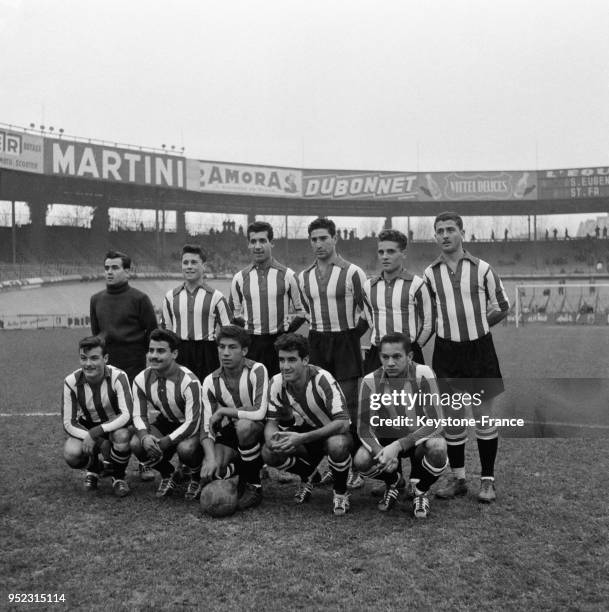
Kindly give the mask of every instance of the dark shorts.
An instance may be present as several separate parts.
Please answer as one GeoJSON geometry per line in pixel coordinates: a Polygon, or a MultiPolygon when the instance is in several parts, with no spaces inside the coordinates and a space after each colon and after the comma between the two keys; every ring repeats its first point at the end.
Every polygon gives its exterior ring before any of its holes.
{"type": "Polygon", "coordinates": [[[310,349],[310,363],[329,371],[338,381],[361,377],[363,370],[359,333],[355,330],[346,330],[338,332],[322,332],[310,331],[308,336],[310,349]]]}
{"type": "Polygon", "coordinates": [[[275,341],[282,334],[265,334],[257,335],[251,334],[251,344],[248,350],[247,358],[265,365],[269,378],[278,373],[279,373],[279,362],[277,352],[274,346],[275,341]]]}
{"type": "Polygon", "coordinates": [[[223,426],[215,436],[215,443],[224,445],[238,452],[239,444],[238,438],[235,426],[233,421],[230,421],[229,423],[223,426]]]}
{"type": "MultiPolygon", "coordinates": [[[[381,367],[381,363],[379,355],[379,350],[377,346],[371,345],[369,349],[366,352],[366,356],[364,362],[364,375],[372,372],[381,367]]],[[[424,357],[421,348],[417,343],[412,344],[413,361],[424,366],[424,357]]]]}
{"type": "MultiPolygon", "coordinates": [[[[104,424],[101,422],[95,423],[84,419],[79,417],[78,423],[88,431],[95,427],[104,424]]],[[[108,441],[110,437],[110,432],[103,432],[100,437],[108,441]]]]}
{"type": "Polygon", "coordinates": [[[218,347],[214,341],[198,340],[181,340],[179,348],[177,360],[179,364],[184,366],[191,370],[199,379],[202,382],[207,375],[219,368],[218,347]]]}
{"type": "Polygon", "coordinates": [[[456,342],[444,339],[436,336],[432,363],[432,367],[437,377],[441,392],[461,391],[473,394],[483,391],[485,399],[490,399],[502,393],[504,389],[502,377],[491,333],[472,341],[456,342]]]}
{"type": "Polygon", "coordinates": [[[157,429],[162,436],[168,436],[174,432],[182,424],[171,422],[165,417],[161,414],[159,414],[156,419],[151,425],[157,429]]]}

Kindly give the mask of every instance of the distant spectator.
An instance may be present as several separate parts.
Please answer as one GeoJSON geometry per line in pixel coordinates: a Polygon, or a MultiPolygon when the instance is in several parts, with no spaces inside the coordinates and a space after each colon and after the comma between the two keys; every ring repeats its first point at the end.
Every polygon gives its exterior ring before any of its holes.
{"type": "Polygon", "coordinates": [[[554,228],[553,231],[553,235],[555,240],[557,240],[557,236],[558,232],[557,228],[554,228]]]}
{"type": "Polygon", "coordinates": [[[569,235],[568,230],[569,229],[565,228],[565,232],[564,236],[565,240],[570,240],[570,236],[569,235]]]}
{"type": "Polygon", "coordinates": [[[408,230],[408,241],[411,242],[413,241],[414,233],[413,235],[413,230],[408,230]]]}
{"type": "Polygon", "coordinates": [[[602,235],[603,239],[607,239],[607,236],[608,230],[607,226],[604,226],[602,231],[602,235]]]}
{"type": "Polygon", "coordinates": [[[549,240],[549,232],[548,228],[546,228],[545,233],[545,240],[549,240]]]}
{"type": "Polygon", "coordinates": [[[504,241],[506,241],[507,243],[508,237],[508,230],[509,229],[505,228],[504,233],[504,241]]]}
{"type": "Polygon", "coordinates": [[[475,242],[476,241],[476,237],[475,234],[472,233],[471,236],[471,242],[475,242]]]}
{"type": "Polygon", "coordinates": [[[495,241],[495,234],[493,229],[491,232],[491,241],[495,241]]]}
{"type": "Polygon", "coordinates": [[[343,236],[344,240],[347,240],[348,238],[348,230],[345,228],[343,231],[343,236]]]}
{"type": "Polygon", "coordinates": [[[595,228],[595,235],[596,239],[599,239],[600,237],[600,231],[601,231],[599,226],[597,225],[595,228]]]}

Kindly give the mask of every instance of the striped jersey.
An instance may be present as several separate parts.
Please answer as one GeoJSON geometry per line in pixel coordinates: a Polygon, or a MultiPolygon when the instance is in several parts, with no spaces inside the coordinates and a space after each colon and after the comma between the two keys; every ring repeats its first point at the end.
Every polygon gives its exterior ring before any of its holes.
{"type": "Polygon", "coordinates": [[[188,290],[186,282],[174,289],[167,292],[163,301],[162,308],[161,327],[169,329],[178,335],[181,340],[203,340],[214,341],[216,324],[221,326],[230,324],[232,316],[226,300],[220,291],[215,290],[206,284],[199,285],[194,292],[188,290]]]}
{"type": "Polygon", "coordinates": [[[237,387],[232,387],[223,368],[219,368],[205,378],[202,387],[203,419],[201,431],[201,439],[212,437],[209,426],[210,416],[220,407],[238,408],[238,419],[242,418],[260,421],[266,417],[268,402],[268,375],[265,366],[261,363],[246,359],[239,379],[237,387]]]}
{"type": "Polygon", "coordinates": [[[256,335],[281,333],[287,331],[289,324],[289,310],[291,306],[297,316],[305,317],[305,311],[301,302],[296,275],[292,270],[272,259],[269,266],[257,266],[253,264],[238,272],[233,277],[229,302],[231,308],[236,316],[242,316],[246,322],[246,330],[256,335]]]}
{"type": "Polygon", "coordinates": [[[292,383],[284,383],[282,375],[278,374],[271,379],[267,417],[278,421],[280,425],[289,426],[300,426],[304,424],[312,428],[317,429],[335,420],[340,419],[350,420],[347,410],[345,397],[340,387],[332,375],[327,371],[308,363],[304,391],[299,392],[292,383]]]}
{"type": "Polygon", "coordinates": [[[390,378],[386,375],[384,369],[380,368],[366,375],[360,385],[357,431],[363,445],[375,456],[382,448],[380,439],[399,439],[405,450],[422,443],[429,438],[440,434],[442,429],[438,421],[443,418],[439,389],[434,372],[430,367],[412,362],[403,377],[390,378]],[[372,394],[393,394],[394,391],[405,392],[404,396],[398,396],[397,406],[395,401],[387,405],[379,401],[379,395],[372,394]],[[394,425],[387,425],[379,419],[393,419],[397,417],[407,417],[408,421],[400,420],[394,425]],[[434,424],[418,421],[419,417],[435,419],[434,424]]]}
{"type": "Polygon", "coordinates": [[[107,433],[126,426],[130,422],[133,405],[129,382],[126,373],[114,366],[106,365],[104,371],[104,377],[99,385],[91,385],[87,382],[82,368],[65,377],[63,391],[63,420],[64,430],[72,437],[83,439],[91,425],[101,425],[102,430],[107,433]],[[85,427],[83,422],[90,426],[85,427]]]}
{"type": "Polygon", "coordinates": [[[298,278],[304,305],[308,312],[311,320],[311,330],[319,332],[337,332],[352,329],[356,326],[356,309],[364,310],[363,288],[366,277],[362,269],[338,256],[330,265],[331,269],[329,274],[323,277],[316,262],[300,273],[298,278]]]}
{"type": "Polygon", "coordinates": [[[178,427],[168,436],[174,444],[199,433],[201,410],[201,388],[197,377],[189,370],[182,366],[177,366],[174,372],[168,377],[161,377],[151,368],[146,368],[135,377],[133,384],[133,422],[138,432],[150,432],[150,424],[148,414],[149,409],[157,410],[166,419],[178,427]]]}
{"type": "Polygon", "coordinates": [[[509,308],[509,300],[499,277],[488,263],[465,252],[459,261],[455,273],[450,269],[443,256],[439,257],[426,269],[424,274],[436,312],[436,332],[439,337],[456,342],[471,341],[484,336],[490,331],[487,319],[488,306],[506,312],[509,308]]]}
{"type": "Polygon", "coordinates": [[[366,310],[366,315],[371,327],[371,342],[373,346],[378,346],[382,337],[388,333],[399,332],[410,337],[411,342],[417,342],[419,346],[424,346],[429,339],[433,332],[433,322],[432,305],[429,289],[421,277],[410,274],[403,269],[398,276],[390,281],[386,281],[382,274],[374,278],[366,280],[364,284],[364,298],[366,310]]]}

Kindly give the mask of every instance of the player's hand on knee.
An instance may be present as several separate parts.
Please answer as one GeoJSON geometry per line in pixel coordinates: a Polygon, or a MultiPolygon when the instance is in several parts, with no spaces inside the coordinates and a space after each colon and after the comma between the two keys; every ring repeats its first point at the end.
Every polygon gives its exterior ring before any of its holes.
{"type": "Polygon", "coordinates": [[[296,432],[282,431],[274,433],[273,437],[276,441],[275,448],[271,449],[283,453],[293,453],[300,444],[301,434],[296,432]]]}
{"type": "Polygon", "coordinates": [[[82,449],[84,453],[90,456],[93,455],[96,449],[96,443],[90,435],[91,434],[87,433],[82,441],[82,449]]]}
{"type": "Polygon", "coordinates": [[[162,455],[162,451],[155,436],[149,434],[142,439],[142,445],[144,449],[148,456],[152,459],[160,459],[162,455]]]}
{"type": "Polygon", "coordinates": [[[397,469],[399,460],[398,457],[401,450],[401,447],[398,441],[395,441],[382,449],[375,457],[375,459],[382,470],[386,472],[391,472],[397,469]]]}

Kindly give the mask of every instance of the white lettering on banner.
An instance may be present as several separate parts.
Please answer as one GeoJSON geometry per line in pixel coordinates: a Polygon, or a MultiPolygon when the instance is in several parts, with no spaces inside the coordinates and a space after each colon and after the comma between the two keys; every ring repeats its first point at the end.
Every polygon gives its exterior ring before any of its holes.
{"type": "Polygon", "coordinates": [[[73,175],[76,174],[75,169],[75,156],[74,145],[68,145],[65,150],[63,153],[59,144],[54,144],[52,156],[53,161],[52,172],[55,174],[69,174],[73,175]]]}
{"type": "Polygon", "coordinates": [[[120,155],[113,151],[104,150],[102,153],[102,175],[105,179],[109,178],[110,173],[116,181],[120,181],[121,179],[118,170],[121,164],[120,155]]]}
{"type": "Polygon", "coordinates": [[[99,178],[99,173],[96,166],[95,162],[95,158],[92,149],[85,147],[77,173],[80,176],[84,176],[87,174],[91,174],[95,178],[99,178]]]}
{"type": "Polygon", "coordinates": [[[71,143],[53,142],[51,150],[51,166],[50,171],[54,174],[60,174],[81,177],[159,186],[164,186],[184,188],[184,159],[175,157],[141,154],[93,145],[89,146],[71,143]]]}
{"type": "Polygon", "coordinates": [[[596,168],[581,168],[571,169],[549,170],[545,170],[545,178],[551,178],[576,177],[580,176],[609,175],[609,167],[598,167],[596,168]]]}
{"type": "Polygon", "coordinates": [[[252,186],[288,193],[296,193],[298,189],[295,181],[295,177],[293,173],[288,173],[284,178],[284,185],[282,185],[282,179],[279,172],[275,170],[242,170],[232,167],[222,167],[212,164],[208,171],[208,177],[204,176],[206,172],[203,166],[200,167],[200,186],[202,190],[208,189],[221,188],[227,186],[252,186]]]}
{"type": "Polygon", "coordinates": [[[22,139],[20,135],[13,134],[4,132],[0,132],[0,152],[16,156],[22,155],[23,146],[22,139]]]}
{"type": "Polygon", "coordinates": [[[384,198],[395,197],[399,199],[414,198],[416,194],[414,188],[416,176],[376,174],[368,175],[339,176],[335,175],[305,178],[304,197],[354,198],[384,198]]]}

